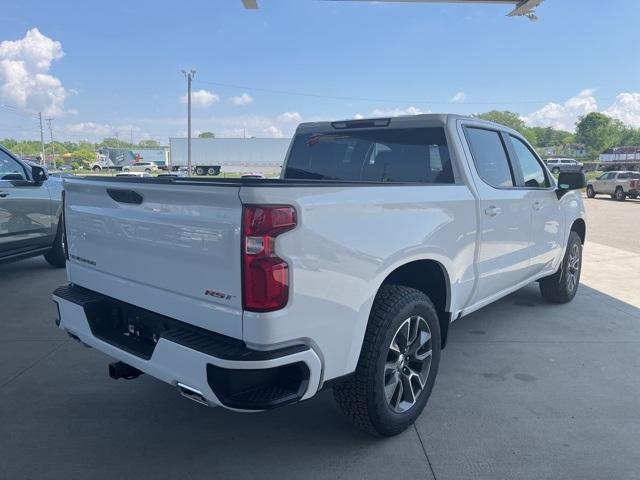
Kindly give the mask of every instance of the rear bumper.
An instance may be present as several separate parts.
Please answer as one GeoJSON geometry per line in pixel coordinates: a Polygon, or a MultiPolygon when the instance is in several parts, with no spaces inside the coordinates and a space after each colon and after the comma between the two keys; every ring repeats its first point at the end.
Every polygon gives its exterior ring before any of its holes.
{"type": "Polygon", "coordinates": [[[71,285],[58,288],[52,295],[59,311],[59,327],[85,343],[143,372],[175,386],[185,385],[199,392],[209,405],[249,411],[269,409],[309,398],[317,392],[322,368],[318,355],[308,346],[303,344],[263,351],[248,349],[241,341],[220,335],[134,306],[80,287],[71,285]]]}

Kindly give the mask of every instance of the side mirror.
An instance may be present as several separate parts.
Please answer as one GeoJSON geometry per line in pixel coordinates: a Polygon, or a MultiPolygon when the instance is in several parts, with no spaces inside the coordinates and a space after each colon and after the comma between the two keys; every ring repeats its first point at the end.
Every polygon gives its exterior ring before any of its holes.
{"type": "Polygon", "coordinates": [[[48,179],[48,175],[46,169],[40,166],[34,165],[33,164],[31,168],[32,170],[32,176],[35,183],[41,183],[48,179]]]}
{"type": "Polygon", "coordinates": [[[584,172],[560,172],[558,179],[558,187],[556,191],[558,198],[560,198],[570,190],[578,190],[586,187],[586,178],[584,172]]]}

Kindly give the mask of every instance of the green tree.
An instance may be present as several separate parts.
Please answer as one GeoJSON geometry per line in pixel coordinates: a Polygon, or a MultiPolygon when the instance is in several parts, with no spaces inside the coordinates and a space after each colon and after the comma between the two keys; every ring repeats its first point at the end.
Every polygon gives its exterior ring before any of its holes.
{"type": "Polygon", "coordinates": [[[206,132],[201,132],[198,136],[198,138],[215,138],[215,134],[213,132],[205,131],[206,132]]]}
{"type": "Polygon", "coordinates": [[[83,166],[87,166],[91,163],[96,161],[96,154],[94,150],[83,149],[79,150],[74,151],[76,152],[71,152],[73,162],[82,164],[83,166]]]}
{"type": "Polygon", "coordinates": [[[593,112],[581,117],[576,124],[576,140],[580,143],[584,143],[587,148],[587,152],[591,155],[597,155],[601,153],[605,150],[618,144],[622,138],[624,129],[624,125],[619,121],[599,112],[593,112]]]}
{"type": "Polygon", "coordinates": [[[535,145],[538,143],[536,135],[534,131],[526,126],[525,122],[517,113],[505,110],[505,111],[492,110],[492,111],[474,115],[477,118],[494,122],[511,128],[522,134],[531,143],[535,145]]]}
{"type": "Polygon", "coordinates": [[[146,140],[141,140],[139,143],[139,147],[144,148],[155,148],[160,147],[160,143],[155,140],[151,139],[144,139],[146,140]]]}

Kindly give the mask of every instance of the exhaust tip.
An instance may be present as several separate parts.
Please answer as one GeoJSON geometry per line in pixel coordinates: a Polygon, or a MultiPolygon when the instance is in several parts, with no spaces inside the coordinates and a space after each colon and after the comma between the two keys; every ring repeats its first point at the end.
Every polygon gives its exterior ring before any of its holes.
{"type": "Polygon", "coordinates": [[[182,383],[177,381],[177,387],[181,395],[193,401],[202,405],[209,406],[209,402],[205,398],[203,394],[198,390],[182,383]]]}

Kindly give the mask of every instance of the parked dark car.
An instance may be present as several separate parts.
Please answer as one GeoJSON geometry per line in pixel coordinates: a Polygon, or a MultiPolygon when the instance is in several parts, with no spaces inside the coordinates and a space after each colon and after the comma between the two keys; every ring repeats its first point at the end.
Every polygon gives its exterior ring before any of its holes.
{"type": "Polygon", "coordinates": [[[7,150],[0,146],[0,262],[15,260],[43,254],[48,263],[55,267],[65,267],[65,256],[63,246],[63,228],[61,220],[62,204],[62,179],[49,177],[45,168],[36,164],[18,159],[7,150]]]}

